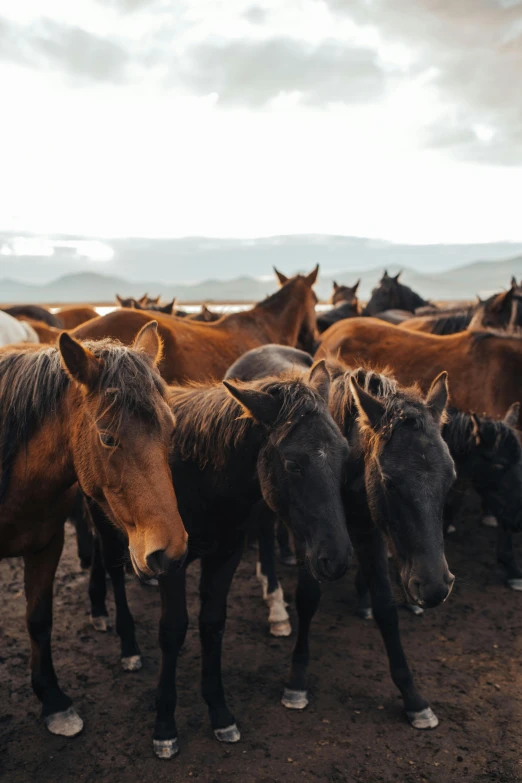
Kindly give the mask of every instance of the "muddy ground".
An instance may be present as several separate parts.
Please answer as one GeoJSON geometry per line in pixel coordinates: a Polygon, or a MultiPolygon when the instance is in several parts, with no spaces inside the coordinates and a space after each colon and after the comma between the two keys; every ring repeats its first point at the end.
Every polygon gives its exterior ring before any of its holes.
{"type": "MultiPolygon", "coordinates": [[[[179,701],[180,757],[160,762],[152,753],[153,703],[159,660],[157,643],[158,597],[156,590],[143,587],[131,576],[127,580],[145,667],[136,674],[120,670],[118,641],[114,631],[101,635],[88,624],[87,576],[80,569],[70,528],[56,584],[54,660],[62,684],[85,721],[84,733],[72,740],[50,736],[39,718],[39,706],[30,688],[21,562],[0,562],[1,613],[0,632],[0,778],[11,783],[26,781],[73,781],[133,783],[198,781],[202,783],[347,782],[449,783],[455,781],[511,783],[522,780],[522,678],[520,674],[522,615],[522,595],[499,584],[492,570],[495,531],[467,521],[448,542],[448,560],[458,579],[449,603],[418,618],[401,611],[404,644],[421,688],[441,720],[438,729],[418,733],[405,722],[400,700],[389,677],[381,640],[373,622],[362,622],[354,616],[353,570],[340,583],[325,585],[321,608],[313,627],[310,705],[304,713],[287,712],[279,702],[293,640],[273,640],[267,633],[266,612],[254,574],[255,552],[248,551],[233,584],[224,649],[224,682],[243,737],[240,744],[223,747],[213,738],[199,691],[199,655],[197,631],[197,563],[189,573],[191,625],[179,667],[179,701]]],[[[281,568],[283,583],[290,595],[295,578],[295,569],[281,568]]]]}

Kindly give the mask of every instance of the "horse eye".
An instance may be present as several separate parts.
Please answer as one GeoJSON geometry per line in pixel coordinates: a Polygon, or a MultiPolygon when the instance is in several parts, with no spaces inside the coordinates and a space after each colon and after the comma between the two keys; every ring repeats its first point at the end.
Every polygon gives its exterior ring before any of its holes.
{"type": "Polygon", "coordinates": [[[301,473],[301,469],[298,463],[294,461],[290,460],[285,460],[284,464],[287,471],[292,473],[299,474],[301,473]]]}
{"type": "Polygon", "coordinates": [[[102,444],[107,447],[111,448],[115,448],[118,444],[117,440],[108,432],[101,432],[99,437],[102,444]]]}

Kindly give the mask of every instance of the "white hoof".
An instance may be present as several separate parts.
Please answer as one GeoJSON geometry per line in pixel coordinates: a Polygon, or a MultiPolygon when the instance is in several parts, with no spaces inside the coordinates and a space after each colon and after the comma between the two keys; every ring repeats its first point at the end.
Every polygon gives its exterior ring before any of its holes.
{"type": "Polygon", "coordinates": [[[514,578],[508,580],[508,584],[510,588],[516,591],[522,591],[522,579],[520,578],[514,578]]]}
{"type": "Polygon", "coordinates": [[[482,517],[482,524],[487,527],[496,528],[498,527],[498,523],[497,519],[493,516],[490,515],[486,515],[482,517]]]}
{"type": "Polygon", "coordinates": [[[281,702],[283,706],[288,709],[301,710],[305,709],[308,705],[307,691],[296,691],[285,687],[281,702]]]}
{"type": "Polygon", "coordinates": [[[287,637],[291,635],[292,629],[290,622],[286,621],[276,622],[270,623],[270,635],[277,637],[287,637]]]}
{"type": "Polygon", "coordinates": [[[44,719],[47,728],[52,734],[69,737],[75,736],[81,732],[83,728],[83,721],[79,716],[73,706],[62,712],[51,714],[44,719]]]}
{"type": "Polygon", "coordinates": [[[413,614],[418,616],[424,614],[424,609],[416,604],[405,603],[404,605],[403,605],[405,609],[413,614]]]}
{"type": "Polygon", "coordinates": [[[126,671],[139,671],[142,667],[142,661],[140,655],[134,655],[127,657],[122,657],[121,660],[122,668],[126,671]]]}
{"type": "Polygon", "coordinates": [[[97,616],[95,617],[91,615],[90,618],[91,623],[94,629],[99,632],[107,632],[110,626],[109,624],[109,620],[108,616],[97,616]]]}
{"type": "Polygon", "coordinates": [[[447,534],[451,534],[456,532],[456,528],[455,525],[451,524],[449,524],[447,529],[446,532],[447,534]]]}
{"type": "Polygon", "coordinates": [[[178,741],[176,737],[175,739],[161,740],[153,740],[153,747],[156,756],[161,759],[169,759],[177,755],[179,751],[178,741]]]}
{"type": "Polygon", "coordinates": [[[140,580],[143,585],[149,587],[157,587],[159,586],[159,582],[157,578],[152,577],[150,578],[146,578],[140,577],[140,580]]]}
{"type": "Polygon", "coordinates": [[[228,743],[234,743],[238,742],[242,738],[236,724],[232,724],[232,725],[225,728],[219,729],[214,729],[214,734],[217,740],[221,742],[228,743]]]}
{"type": "Polygon", "coordinates": [[[431,729],[437,727],[439,724],[439,720],[430,707],[428,707],[419,712],[407,712],[407,716],[410,723],[414,728],[421,730],[431,729]]]}
{"type": "Polygon", "coordinates": [[[365,608],[359,608],[357,611],[357,615],[362,619],[368,621],[373,619],[373,613],[372,608],[368,607],[363,607],[365,608]]]}

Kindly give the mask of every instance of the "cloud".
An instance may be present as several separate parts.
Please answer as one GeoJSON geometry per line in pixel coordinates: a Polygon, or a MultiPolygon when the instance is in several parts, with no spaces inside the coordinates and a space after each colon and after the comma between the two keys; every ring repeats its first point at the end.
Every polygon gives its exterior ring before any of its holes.
{"type": "Polygon", "coordinates": [[[268,13],[266,9],[258,5],[253,5],[246,9],[243,15],[246,20],[252,24],[259,25],[265,23],[268,17],[268,13]]]}
{"type": "Polygon", "coordinates": [[[126,80],[126,70],[131,61],[130,55],[117,43],[86,31],[78,27],[62,25],[48,19],[44,19],[30,25],[20,25],[0,18],[0,59],[29,67],[54,69],[65,72],[77,78],[91,81],[120,83],[126,80]]]}
{"type": "Polygon", "coordinates": [[[424,128],[424,140],[432,147],[442,146],[467,160],[518,165],[522,164],[522,103],[520,95],[518,74],[522,73],[522,0],[407,0],[327,0],[331,10],[345,14],[356,23],[376,28],[382,41],[402,44],[412,53],[415,69],[430,72],[427,88],[433,90],[441,109],[440,116],[433,126],[424,128]],[[487,141],[473,130],[478,126],[490,128],[493,135],[487,141]]]}
{"type": "Polygon", "coordinates": [[[366,49],[351,47],[340,41],[328,40],[316,46],[290,38],[280,37],[261,40],[256,39],[201,43],[191,48],[180,74],[181,81],[191,90],[200,94],[217,93],[221,105],[260,107],[282,94],[299,94],[303,103],[322,107],[333,102],[364,103],[380,98],[385,88],[385,76],[372,52],[366,49]]]}

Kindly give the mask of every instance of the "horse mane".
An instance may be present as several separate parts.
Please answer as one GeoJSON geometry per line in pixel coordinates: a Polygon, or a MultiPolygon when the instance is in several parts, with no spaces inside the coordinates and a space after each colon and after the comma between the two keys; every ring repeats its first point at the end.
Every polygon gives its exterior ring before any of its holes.
{"type": "MultiPolygon", "coordinates": [[[[20,449],[27,448],[30,440],[43,422],[56,417],[71,382],[68,375],[62,366],[60,353],[56,347],[48,347],[42,350],[15,350],[0,354],[0,502],[6,494],[14,461],[20,449]]],[[[152,372],[150,360],[143,355],[111,339],[83,343],[103,363],[97,389],[101,395],[100,414],[112,413],[111,427],[117,433],[130,416],[137,417],[151,426],[156,422],[154,400],[155,392],[165,398],[167,388],[157,372],[152,372]]]]}
{"type": "Polygon", "coordinates": [[[495,337],[503,340],[510,341],[508,340],[520,341],[522,337],[522,328],[516,327],[509,331],[490,327],[485,328],[481,326],[474,328],[469,327],[469,331],[472,337],[472,344],[474,345],[487,339],[495,337]]]}
{"type": "MultiPolygon", "coordinates": [[[[461,455],[467,455],[477,447],[474,431],[474,422],[470,413],[460,411],[454,408],[449,408],[447,420],[443,427],[443,436],[452,454],[461,455]]],[[[475,416],[480,425],[480,437],[485,446],[493,451],[497,450],[502,444],[506,444],[512,453],[514,462],[520,459],[522,448],[514,429],[503,421],[481,416],[475,416]]]]}
{"type": "Polygon", "coordinates": [[[388,368],[378,371],[368,366],[361,366],[355,369],[348,368],[339,360],[330,360],[326,363],[332,379],[330,394],[330,410],[334,419],[345,435],[353,425],[357,416],[357,411],[349,383],[351,377],[367,392],[378,398],[385,409],[380,435],[385,430],[387,439],[391,436],[395,428],[408,421],[417,429],[424,428],[425,418],[425,408],[423,398],[417,386],[402,387],[392,375],[388,368]]]}
{"type": "MultiPolygon", "coordinates": [[[[221,382],[210,384],[191,384],[187,386],[169,386],[169,402],[176,418],[176,433],[175,446],[179,451],[182,460],[192,460],[202,469],[209,466],[217,470],[224,469],[232,452],[238,449],[246,436],[258,424],[243,412],[241,405],[228,392],[221,382]]],[[[252,388],[275,396],[281,403],[281,408],[275,424],[276,443],[280,443],[301,416],[318,411],[321,403],[320,395],[308,384],[301,370],[293,370],[279,376],[269,377],[246,383],[234,380],[234,386],[252,388]]]]}
{"type": "Polygon", "coordinates": [[[464,330],[469,326],[474,315],[474,310],[461,310],[463,311],[444,314],[442,315],[424,316],[432,325],[430,332],[431,334],[442,335],[453,334],[464,330]]]}

